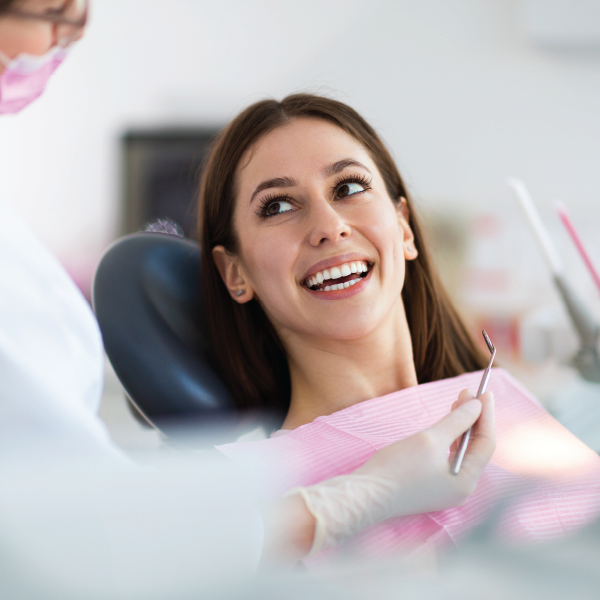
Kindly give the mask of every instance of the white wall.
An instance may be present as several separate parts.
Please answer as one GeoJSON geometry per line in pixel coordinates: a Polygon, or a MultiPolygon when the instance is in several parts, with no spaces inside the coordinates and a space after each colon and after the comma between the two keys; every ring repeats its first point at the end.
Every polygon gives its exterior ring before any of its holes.
{"type": "MultiPolygon", "coordinates": [[[[492,251],[494,261],[518,272],[511,284],[516,291],[547,275],[504,180],[507,173],[525,178],[568,261],[578,264],[550,206],[557,195],[567,203],[596,257],[600,260],[600,241],[595,233],[600,213],[600,52],[550,50],[535,46],[527,37],[518,0],[232,0],[225,2],[198,0],[95,0],[89,32],[54,78],[44,98],[18,116],[0,119],[0,195],[19,205],[27,218],[83,284],[101,251],[115,235],[119,210],[118,135],[131,125],[224,122],[247,104],[266,95],[280,97],[292,91],[307,89],[333,93],[362,112],[388,140],[413,191],[425,207],[456,214],[492,213],[503,231],[492,251]]],[[[581,267],[576,267],[579,285],[590,288],[581,267]]]]}

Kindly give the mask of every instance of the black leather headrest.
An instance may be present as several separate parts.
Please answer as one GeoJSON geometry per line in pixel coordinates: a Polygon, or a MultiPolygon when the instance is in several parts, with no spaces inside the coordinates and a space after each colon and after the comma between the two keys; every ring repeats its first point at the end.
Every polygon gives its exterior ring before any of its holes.
{"type": "Polygon", "coordinates": [[[108,356],[117,375],[128,395],[150,421],[160,428],[164,423],[230,418],[235,414],[230,394],[212,369],[207,358],[209,350],[205,337],[201,296],[200,251],[198,245],[186,239],[161,233],[139,233],[122,238],[109,247],[102,258],[96,273],[93,288],[93,301],[108,356]]]}

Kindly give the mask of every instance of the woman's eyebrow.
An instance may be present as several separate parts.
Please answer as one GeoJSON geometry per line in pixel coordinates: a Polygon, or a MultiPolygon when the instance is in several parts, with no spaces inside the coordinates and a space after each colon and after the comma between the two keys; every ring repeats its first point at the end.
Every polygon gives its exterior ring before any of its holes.
{"type": "Polygon", "coordinates": [[[324,174],[328,176],[335,175],[341,172],[348,167],[357,167],[361,168],[365,170],[371,174],[371,171],[364,165],[358,161],[350,158],[346,158],[335,162],[328,166],[323,170],[324,174]]]}
{"type": "MultiPolygon", "coordinates": [[[[254,201],[255,197],[264,190],[272,188],[280,188],[293,187],[298,185],[298,182],[293,178],[285,176],[286,177],[278,177],[261,182],[255,189],[250,200],[250,205],[254,201]]],[[[372,172],[362,163],[354,159],[346,158],[335,162],[323,169],[323,173],[328,176],[336,175],[348,167],[358,167],[363,169],[370,173],[372,172]]]]}
{"type": "Polygon", "coordinates": [[[252,195],[250,201],[251,205],[257,195],[266,189],[284,187],[293,187],[299,184],[297,182],[295,179],[285,176],[287,177],[279,177],[264,181],[259,184],[255,189],[252,195]]]}

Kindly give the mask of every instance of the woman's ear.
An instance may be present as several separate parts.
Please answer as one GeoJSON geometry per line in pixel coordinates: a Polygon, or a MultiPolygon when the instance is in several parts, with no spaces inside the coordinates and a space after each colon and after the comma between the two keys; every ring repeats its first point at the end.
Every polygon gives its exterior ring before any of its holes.
{"type": "Polygon", "coordinates": [[[233,299],[237,302],[241,304],[248,302],[254,297],[254,291],[244,274],[242,266],[240,265],[238,257],[229,253],[223,246],[216,246],[212,251],[213,259],[224,283],[233,299]]]}
{"type": "Polygon", "coordinates": [[[399,197],[397,204],[397,208],[399,224],[403,232],[404,255],[406,260],[413,260],[417,258],[418,254],[414,241],[414,234],[410,226],[408,202],[405,197],[399,197]]]}

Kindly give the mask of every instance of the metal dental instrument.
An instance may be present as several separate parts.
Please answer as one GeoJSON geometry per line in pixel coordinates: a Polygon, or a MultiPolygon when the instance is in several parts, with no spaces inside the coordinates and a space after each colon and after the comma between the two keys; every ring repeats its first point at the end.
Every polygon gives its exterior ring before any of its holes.
{"type": "MultiPolygon", "coordinates": [[[[484,329],[482,333],[487,346],[491,354],[491,357],[488,365],[484,372],[476,397],[478,399],[485,392],[490,375],[493,362],[496,355],[496,350],[494,346],[491,342],[484,329]]],[[[451,474],[456,475],[458,474],[463,461],[464,456],[466,452],[469,441],[472,428],[470,428],[463,434],[460,445],[451,468],[451,474]]]]}

